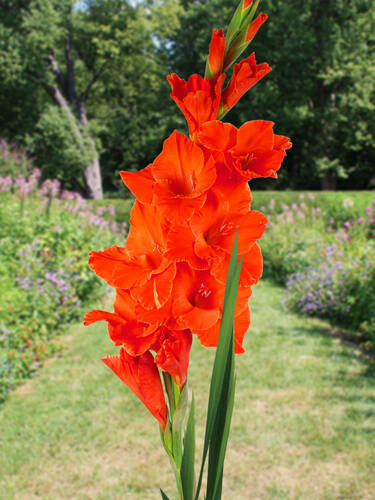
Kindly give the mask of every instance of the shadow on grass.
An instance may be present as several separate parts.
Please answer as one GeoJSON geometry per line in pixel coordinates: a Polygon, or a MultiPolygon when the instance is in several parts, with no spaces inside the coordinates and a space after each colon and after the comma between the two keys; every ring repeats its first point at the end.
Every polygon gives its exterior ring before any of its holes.
{"type": "MultiPolygon", "coordinates": [[[[303,335],[308,334],[308,335],[319,336],[327,341],[326,346],[330,345],[334,339],[337,339],[340,345],[347,347],[347,349],[343,349],[339,352],[335,352],[333,355],[347,361],[353,361],[355,360],[361,363],[365,368],[360,375],[360,377],[375,379],[375,352],[365,352],[361,350],[360,345],[358,341],[358,337],[353,330],[341,329],[337,328],[337,326],[330,324],[326,318],[313,318],[309,315],[306,319],[317,319],[326,322],[326,326],[307,323],[304,327],[295,327],[293,335],[298,336],[299,332],[303,335]]],[[[306,318],[306,316],[301,313],[293,311],[293,314],[300,318],[306,318]]]]}

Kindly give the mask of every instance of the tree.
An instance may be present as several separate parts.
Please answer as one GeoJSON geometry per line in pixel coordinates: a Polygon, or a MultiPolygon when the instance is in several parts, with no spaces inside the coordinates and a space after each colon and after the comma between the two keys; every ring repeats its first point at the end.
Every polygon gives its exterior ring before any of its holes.
{"type": "MultiPolygon", "coordinates": [[[[84,190],[89,197],[101,197],[100,169],[107,188],[113,187],[116,170],[143,167],[160,149],[164,131],[172,128],[165,105],[168,101],[168,85],[165,78],[167,57],[160,34],[167,35],[175,29],[178,4],[173,0],[158,1],[155,6],[139,3],[135,5],[122,0],[87,0],[78,4],[73,0],[19,0],[1,7],[3,15],[0,25],[0,85],[12,98],[3,99],[3,115],[0,119],[0,130],[9,137],[21,140],[37,155],[37,162],[43,166],[44,176],[58,176],[67,187],[84,190]],[[103,168],[99,169],[99,153],[103,168]]],[[[0,103],[3,95],[0,91],[0,103]]]]}
{"type": "Polygon", "coordinates": [[[124,35],[129,18],[134,17],[134,8],[119,0],[103,2],[95,1],[87,1],[83,9],[76,9],[74,0],[33,0],[24,5],[18,13],[19,21],[16,27],[11,25],[8,17],[2,26],[3,34],[3,43],[1,72],[9,86],[20,89],[20,82],[25,82],[30,89],[43,89],[59,109],[59,113],[53,112],[49,106],[45,106],[38,123],[39,137],[32,137],[28,144],[43,143],[52,146],[51,155],[56,147],[77,153],[70,158],[72,163],[79,160],[78,164],[82,171],[82,183],[87,195],[92,198],[102,198],[102,188],[98,149],[89,121],[87,111],[87,103],[94,87],[106,73],[114,72],[124,46],[128,49],[124,35]],[[50,114],[55,120],[47,119],[50,114]],[[52,136],[54,141],[48,141],[52,136]]]}

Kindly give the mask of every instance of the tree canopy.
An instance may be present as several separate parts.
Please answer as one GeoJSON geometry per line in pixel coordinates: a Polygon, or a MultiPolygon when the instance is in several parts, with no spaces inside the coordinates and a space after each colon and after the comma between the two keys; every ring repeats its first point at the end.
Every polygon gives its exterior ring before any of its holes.
{"type": "MultiPolygon", "coordinates": [[[[161,0],[132,2],[120,0],[86,0],[78,3],[74,0],[0,0],[0,135],[28,147],[47,176],[60,178],[67,187],[73,187],[93,197],[101,197],[100,177],[106,190],[118,188],[118,170],[135,170],[145,167],[161,149],[163,141],[174,127],[186,132],[183,116],[168,97],[170,90],[165,76],[173,71],[185,78],[196,72],[203,74],[212,28],[227,27],[234,5],[227,0],[161,0]]],[[[269,119],[276,123],[276,132],[292,137],[294,145],[273,188],[368,188],[374,175],[375,145],[374,115],[375,99],[375,11],[371,0],[262,0],[260,9],[270,16],[249,47],[249,53],[255,51],[257,62],[268,62],[273,70],[243,98],[228,120],[238,123],[253,119],[269,119]]],[[[262,188],[262,180],[255,183],[262,188]]]]}

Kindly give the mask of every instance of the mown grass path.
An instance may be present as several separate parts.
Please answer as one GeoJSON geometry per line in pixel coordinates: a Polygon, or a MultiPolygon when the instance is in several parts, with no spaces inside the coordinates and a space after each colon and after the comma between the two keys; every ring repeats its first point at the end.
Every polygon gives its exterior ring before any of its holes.
{"type": "MultiPolygon", "coordinates": [[[[328,324],[283,311],[283,290],[264,280],[255,289],[252,304],[253,323],[245,342],[246,354],[237,357],[237,395],[225,471],[224,500],[268,499],[332,500],[375,499],[375,370],[351,348],[330,337],[328,324]]],[[[174,490],[172,472],[161,448],[157,424],[132,394],[100,361],[101,356],[115,352],[106,335],[104,325],[85,328],[74,324],[64,337],[70,348],[63,355],[49,361],[39,374],[16,390],[0,410],[0,498],[21,500],[44,499],[82,499],[138,500],[159,499],[158,486],[162,487],[172,495],[174,490]]],[[[202,438],[209,377],[214,353],[195,344],[192,353],[190,371],[190,387],[194,389],[197,404],[198,436],[202,438]]]]}

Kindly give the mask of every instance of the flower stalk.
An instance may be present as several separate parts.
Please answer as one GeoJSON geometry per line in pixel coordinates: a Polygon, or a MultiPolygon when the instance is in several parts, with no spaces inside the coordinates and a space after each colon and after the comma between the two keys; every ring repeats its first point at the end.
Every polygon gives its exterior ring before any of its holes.
{"type": "MultiPolygon", "coordinates": [[[[175,130],[164,143],[162,151],[151,165],[138,172],[121,172],[121,177],[136,199],[131,213],[129,234],[124,247],[113,246],[103,251],[90,253],[89,266],[117,291],[113,312],[95,310],[85,315],[85,324],[103,320],[107,322],[109,336],[116,345],[121,346],[120,356],[108,356],[102,360],[140,399],[159,423],[162,442],[173,468],[179,500],[198,500],[207,460],[207,477],[206,500],[221,500],[224,463],[234,402],[235,384],[235,354],[244,353],[243,340],[250,324],[249,302],[252,285],[256,284],[262,273],[262,256],[257,242],[266,228],[267,219],[250,206],[252,198],[248,182],[256,177],[275,177],[291,144],[288,138],[273,132],[273,122],[261,120],[248,121],[239,128],[220,120],[252,86],[271,70],[267,63],[257,64],[254,53],[234,66],[232,77],[225,87],[225,72],[248,45],[267,16],[263,13],[253,20],[259,1],[242,0],[233,17],[225,38],[223,30],[213,30],[204,78],[196,73],[186,81],[175,74],[167,76],[172,89],[171,97],[185,116],[189,130],[189,137],[175,130]],[[195,487],[195,414],[193,397],[188,411],[188,368],[193,335],[204,347],[217,347],[211,380],[202,460],[198,480],[195,487]]],[[[167,494],[161,490],[162,500],[168,500],[167,494]]]]}

